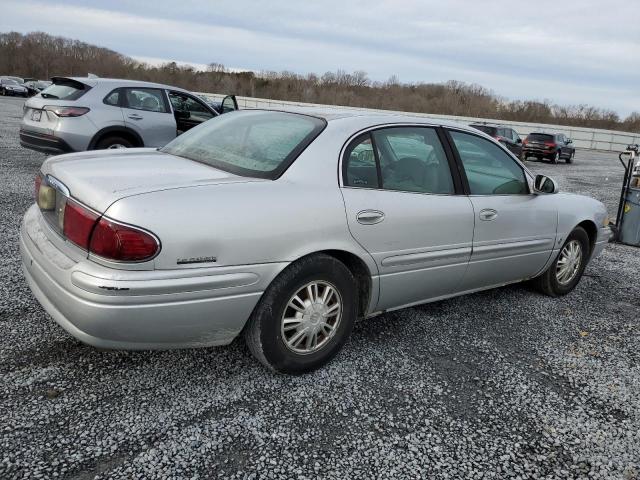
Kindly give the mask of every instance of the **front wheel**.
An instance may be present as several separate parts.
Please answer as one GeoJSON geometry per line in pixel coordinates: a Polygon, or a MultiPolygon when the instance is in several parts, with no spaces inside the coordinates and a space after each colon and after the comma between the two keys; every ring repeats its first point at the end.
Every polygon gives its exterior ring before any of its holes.
{"type": "Polygon", "coordinates": [[[102,139],[96,144],[95,149],[99,150],[102,149],[108,149],[131,148],[135,146],[127,139],[122,137],[116,136],[109,136],[102,139]]]}
{"type": "Polygon", "coordinates": [[[574,151],[570,153],[570,154],[566,159],[566,163],[569,164],[573,163],[573,160],[575,155],[575,151],[574,151]]]}
{"type": "Polygon", "coordinates": [[[557,164],[560,158],[560,154],[559,151],[556,151],[551,158],[551,163],[556,164],[557,164]]]}
{"type": "Polygon", "coordinates": [[[245,340],[252,354],[264,365],[277,372],[289,374],[301,374],[315,370],[330,361],[339,351],[348,339],[357,315],[357,291],[355,279],[349,270],[343,263],[328,255],[317,254],[305,257],[288,266],[269,286],[255,309],[245,329],[245,340]]]}
{"type": "Polygon", "coordinates": [[[576,227],[567,238],[558,255],[547,270],[533,281],[536,288],[547,295],[554,297],[566,295],[574,289],[579,282],[587,265],[590,253],[590,247],[589,238],[585,230],[580,227],[576,227]]]}

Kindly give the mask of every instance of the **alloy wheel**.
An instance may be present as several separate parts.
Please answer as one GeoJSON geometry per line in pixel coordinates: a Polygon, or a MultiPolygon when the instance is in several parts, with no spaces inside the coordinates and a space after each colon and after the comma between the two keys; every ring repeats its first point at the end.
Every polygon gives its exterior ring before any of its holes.
{"type": "Polygon", "coordinates": [[[578,240],[572,240],[566,244],[561,251],[556,264],[556,278],[559,284],[563,285],[567,285],[575,278],[578,273],[582,263],[582,246],[578,240]]]}
{"type": "Polygon", "coordinates": [[[335,334],[342,317],[343,304],[341,296],[336,287],[327,282],[318,280],[310,282],[298,290],[290,299],[285,308],[281,322],[281,334],[286,347],[293,352],[300,354],[307,354],[314,353],[327,345],[335,334]]]}

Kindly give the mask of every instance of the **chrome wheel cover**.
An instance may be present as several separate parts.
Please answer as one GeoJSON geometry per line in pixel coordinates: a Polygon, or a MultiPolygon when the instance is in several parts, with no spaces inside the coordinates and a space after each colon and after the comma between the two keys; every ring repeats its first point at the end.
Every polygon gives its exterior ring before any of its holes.
{"type": "Polygon", "coordinates": [[[107,147],[107,149],[117,149],[126,148],[128,147],[122,144],[116,144],[118,143],[114,144],[113,144],[107,147]]]}
{"type": "Polygon", "coordinates": [[[564,246],[559,255],[556,265],[556,279],[560,285],[568,285],[576,276],[581,266],[582,260],[582,246],[578,240],[572,240],[564,246]]]}
{"type": "Polygon", "coordinates": [[[327,345],[336,332],[342,317],[343,304],[340,294],[334,285],[320,280],[308,283],[297,291],[290,299],[285,308],[281,322],[281,333],[284,343],[289,350],[299,354],[307,354],[314,353],[327,345]]]}

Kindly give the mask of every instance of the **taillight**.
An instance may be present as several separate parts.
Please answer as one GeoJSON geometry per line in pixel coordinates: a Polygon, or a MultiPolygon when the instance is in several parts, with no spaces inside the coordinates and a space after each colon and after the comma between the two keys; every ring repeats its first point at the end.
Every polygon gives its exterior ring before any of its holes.
{"type": "Polygon", "coordinates": [[[106,218],[101,218],[93,230],[89,247],[90,252],[105,258],[120,261],[141,261],[150,259],[158,253],[160,246],[156,238],[151,234],[135,227],[117,223],[106,218]]]}
{"type": "Polygon", "coordinates": [[[84,249],[89,249],[89,241],[96,222],[99,217],[97,214],[85,208],[72,200],[67,200],[64,210],[64,214],[62,222],[64,236],[69,240],[84,249]]]}
{"type": "Polygon", "coordinates": [[[550,148],[555,148],[557,146],[556,143],[550,141],[546,141],[545,140],[544,145],[550,148]]]}
{"type": "Polygon", "coordinates": [[[55,114],[60,117],[76,117],[81,116],[85,114],[91,110],[85,107],[63,106],[54,106],[50,105],[42,107],[44,110],[55,114]]]}
{"type": "Polygon", "coordinates": [[[35,183],[35,199],[38,206],[41,210],[48,211],[55,209],[56,199],[56,194],[55,189],[50,186],[44,180],[44,185],[42,176],[40,174],[36,176],[35,183]]]}

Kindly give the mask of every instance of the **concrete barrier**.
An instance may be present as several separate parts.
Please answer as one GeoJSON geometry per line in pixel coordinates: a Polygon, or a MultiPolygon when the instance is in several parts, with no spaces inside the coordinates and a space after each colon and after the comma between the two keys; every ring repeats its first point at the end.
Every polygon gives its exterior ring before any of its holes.
{"type": "MultiPolygon", "coordinates": [[[[439,120],[444,120],[467,124],[479,122],[508,124],[517,131],[522,138],[532,132],[562,133],[573,140],[575,148],[617,152],[625,149],[628,144],[640,144],[640,133],[636,133],[578,127],[572,127],[559,125],[518,122],[481,118],[394,111],[343,106],[319,104],[248,97],[237,97],[239,108],[252,108],[281,109],[286,110],[290,108],[318,108],[323,110],[352,111],[363,111],[417,116],[439,120]]],[[[208,93],[196,93],[199,95],[220,102],[225,95],[208,93]]]]}

